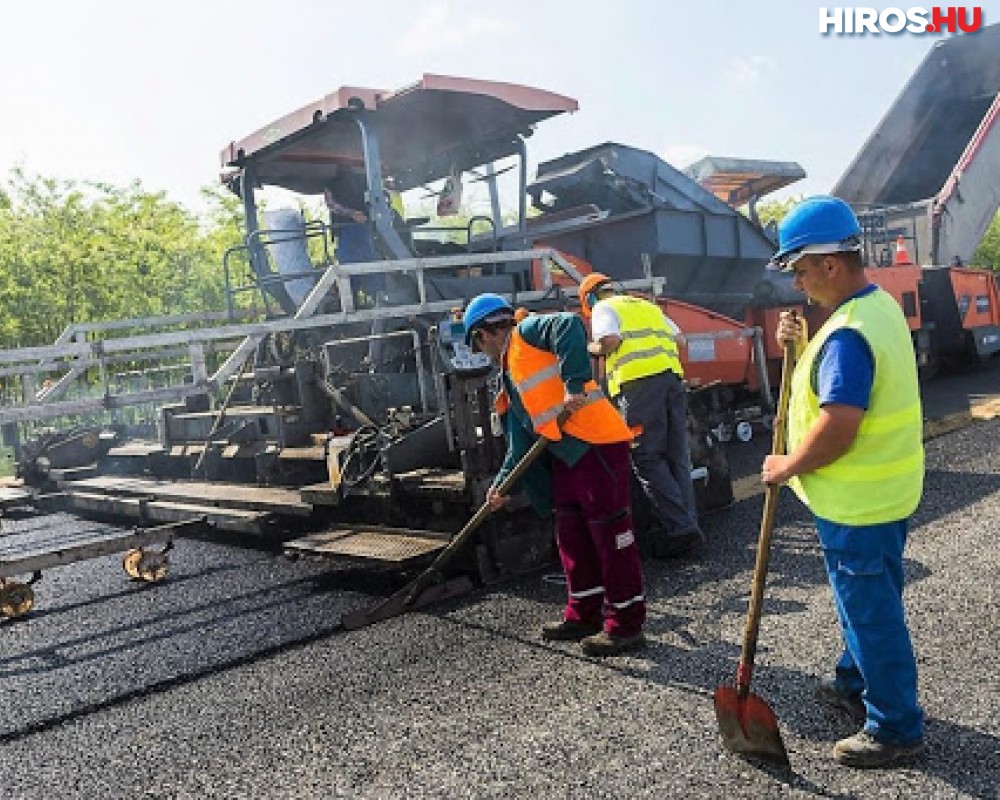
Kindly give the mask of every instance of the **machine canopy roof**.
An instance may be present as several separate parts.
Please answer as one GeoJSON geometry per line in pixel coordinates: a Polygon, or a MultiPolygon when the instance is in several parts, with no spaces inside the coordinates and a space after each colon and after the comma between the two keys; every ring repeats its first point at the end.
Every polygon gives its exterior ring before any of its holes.
{"type": "Polygon", "coordinates": [[[798,163],[753,159],[708,156],[685,168],[683,172],[728,204],[734,207],[745,205],[752,197],[760,198],[806,177],[806,173],[798,163]]]}
{"type": "Polygon", "coordinates": [[[224,174],[222,181],[231,185],[243,169],[251,165],[257,185],[274,185],[304,194],[318,194],[346,171],[363,172],[364,156],[360,130],[354,118],[358,115],[378,134],[383,176],[391,176],[400,191],[443,178],[455,171],[468,169],[518,153],[517,136],[529,136],[538,121],[579,108],[576,100],[558,94],[515,84],[425,74],[418,82],[393,92],[346,86],[267,125],[243,139],[227,144],[220,153],[223,168],[237,168],[224,174]]]}

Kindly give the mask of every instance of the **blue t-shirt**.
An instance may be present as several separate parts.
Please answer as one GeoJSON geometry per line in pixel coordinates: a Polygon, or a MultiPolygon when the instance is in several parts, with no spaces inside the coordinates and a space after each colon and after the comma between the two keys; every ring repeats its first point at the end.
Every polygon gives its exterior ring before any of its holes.
{"type": "MultiPolygon", "coordinates": [[[[869,407],[874,377],[874,359],[869,345],[860,333],[850,328],[841,328],[830,335],[824,344],[818,357],[812,384],[821,405],[834,404],[848,405],[864,409],[869,407]]],[[[843,301],[846,302],[878,291],[877,285],[871,284],[843,301]]]]}

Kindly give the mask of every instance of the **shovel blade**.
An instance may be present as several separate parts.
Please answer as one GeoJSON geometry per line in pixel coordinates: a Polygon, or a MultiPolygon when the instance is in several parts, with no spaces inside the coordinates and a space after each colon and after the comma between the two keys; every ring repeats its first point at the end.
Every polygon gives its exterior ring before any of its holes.
{"type": "Polygon", "coordinates": [[[361,609],[342,615],[341,624],[346,631],[353,631],[384,620],[398,616],[406,612],[470,592],[475,587],[469,578],[464,576],[429,586],[410,601],[411,585],[407,585],[378,605],[368,609],[361,609]]]}
{"type": "Polygon", "coordinates": [[[724,746],[732,752],[761,759],[783,766],[790,766],[788,755],[782,740],[776,716],[768,704],[752,692],[741,698],[735,687],[721,686],[714,691],[714,703],[716,715],[724,746]]]}

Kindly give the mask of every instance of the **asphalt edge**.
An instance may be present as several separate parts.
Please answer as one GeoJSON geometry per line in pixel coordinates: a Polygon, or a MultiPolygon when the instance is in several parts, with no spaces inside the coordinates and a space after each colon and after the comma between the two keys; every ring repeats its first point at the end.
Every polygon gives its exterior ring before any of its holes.
{"type": "MultiPolygon", "coordinates": [[[[990,396],[972,404],[968,410],[947,414],[937,418],[924,420],[923,439],[927,441],[959,430],[979,422],[990,420],[1000,417],[1000,396],[990,396]]],[[[764,487],[759,475],[750,475],[733,481],[734,504],[750,499],[763,493],[764,487]]]]}

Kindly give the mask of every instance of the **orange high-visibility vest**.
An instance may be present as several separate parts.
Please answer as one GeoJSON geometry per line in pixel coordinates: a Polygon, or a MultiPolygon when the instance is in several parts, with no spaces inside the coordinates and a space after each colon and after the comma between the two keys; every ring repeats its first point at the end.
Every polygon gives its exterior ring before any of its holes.
{"type": "MultiPolygon", "coordinates": [[[[553,353],[528,344],[515,326],[512,330],[507,353],[507,372],[531,420],[534,431],[550,441],[559,441],[564,432],[591,444],[604,444],[632,441],[633,434],[622,417],[593,380],[586,381],[584,388],[587,403],[564,422],[561,431],[556,419],[563,410],[566,387],[560,376],[558,357],[553,353]]],[[[510,401],[504,389],[495,400],[495,409],[500,415],[508,412],[510,401]]]]}

